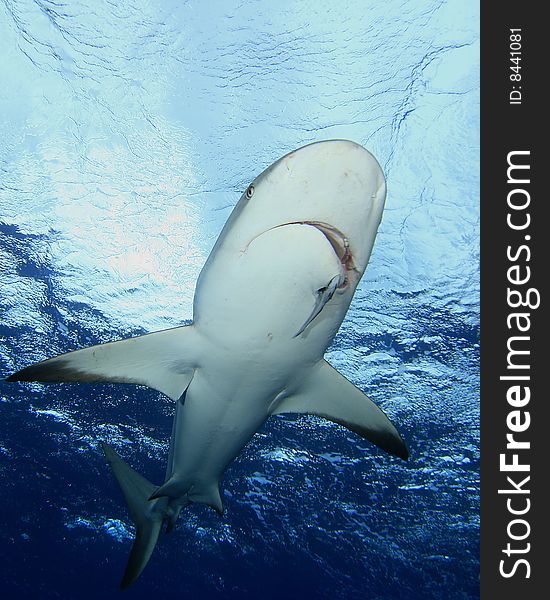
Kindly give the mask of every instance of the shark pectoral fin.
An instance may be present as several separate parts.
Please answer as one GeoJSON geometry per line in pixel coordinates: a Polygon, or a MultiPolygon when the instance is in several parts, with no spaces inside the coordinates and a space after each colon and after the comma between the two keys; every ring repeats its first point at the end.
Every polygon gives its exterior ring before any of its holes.
{"type": "Polygon", "coordinates": [[[337,288],[342,282],[342,275],[337,275],[329,281],[327,285],[321,288],[317,292],[317,296],[314,307],[311,313],[304,323],[293,337],[299,336],[307,327],[320,313],[333,296],[337,288]]]}
{"type": "Polygon", "coordinates": [[[149,501],[149,497],[156,487],[126,464],[116,452],[105,444],[101,444],[107,461],[110,465],[125,498],[132,518],[136,527],[136,535],[125,571],[120,586],[122,590],[129,587],[139,576],[148,562],[158,540],[165,515],[163,509],[155,510],[157,503],[149,501]]]}
{"type": "Polygon", "coordinates": [[[194,371],[193,361],[194,331],[192,325],[162,331],[119,341],[103,344],[64,354],[29,366],[8,377],[6,381],[77,382],[113,382],[145,385],[159,391],[176,400],[180,397],[191,381],[194,371]]]}
{"type": "Polygon", "coordinates": [[[343,426],[367,439],[389,453],[406,460],[409,455],[406,445],[394,426],[379,407],[343,376],[325,361],[321,360],[314,366],[297,393],[282,399],[270,414],[293,413],[311,414],[325,418],[343,426]]]}

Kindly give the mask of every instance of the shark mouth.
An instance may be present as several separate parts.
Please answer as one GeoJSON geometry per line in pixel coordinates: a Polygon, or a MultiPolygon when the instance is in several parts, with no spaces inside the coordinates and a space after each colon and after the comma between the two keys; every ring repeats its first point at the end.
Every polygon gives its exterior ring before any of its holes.
{"type": "Polygon", "coordinates": [[[316,228],[323,233],[333,248],[343,267],[345,273],[350,271],[357,270],[355,266],[348,238],[337,228],[325,222],[313,221],[299,221],[286,224],[302,224],[312,226],[316,228]]]}
{"type": "MultiPolygon", "coordinates": [[[[277,225],[266,230],[262,234],[272,230],[290,225],[305,225],[314,227],[320,231],[324,235],[331,245],[342,266],[342,271],[344,275],[343,279],[338,286],[339,289],[346,287],[348,283],[347,273],[351,271],[357,271],[354,261],[349,241],[345,234],[337,228],[328,223],[319,221],[292,221],[277,225]]],[[[255,239],[260,236],[256,236],[255,239]]]]}
{"type": "Polygon", "coordinates": [[[359,271],[355,264],[349,241],[343,232],[331,224],[320,221],[305,221],[286,222],[272,227],[255,236],[246,246],[247,249],[252,242],[260,236],[270,231],[290,225],[305,225],[315,228],[322,233],[330,244],[340,264],[339,273],[334,276],[322,287],[318,289],[313,309],[308,317],[293,337],[295,338],[301,335],[321,312],[325,306],[337,292],[343,293],[349,286],[350,282],[359,277],[359,271]]]}
{"type": "Polygon", "coordinates": [[[329,280],[326,285],[318,289],[313,309],[306,320],[292,338],[300,336],[322,311],[325,306],[332,298],[336,292],[343,292],[348,288],[350,281],[350,277],[351,271],[358,275],[358,270],[355,265],[349,241],[345,234],[337,228],[328,223],[319,221],[293,221],[280,224],[269,229],[267,231],[290,225],[305,225],[314,227],[323,234],[330,244],[334,252],[340,263],[340,272],[329,280]]]}
{"type": "Polygon", "coordinates": [[[320,231],[326,238],[332,247],[341,264],[341,272],[330,280],[327,285],[317,290],[317,296],[314,307],[309,316],[293,337],[295,338],[301,335],[320,313],[333,296],[338,290],[343,291],[348,287],[349,281],[349,273],[353,271],[357,271],[348,239],[342,231],[330,224],[318,221],[299,221],[286,224],[301,224],[314,227],[320,231]]]}

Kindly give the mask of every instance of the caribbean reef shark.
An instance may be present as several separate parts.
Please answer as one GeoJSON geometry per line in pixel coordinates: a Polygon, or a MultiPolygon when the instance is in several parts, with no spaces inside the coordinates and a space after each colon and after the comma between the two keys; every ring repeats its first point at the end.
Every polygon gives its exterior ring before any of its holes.
{"type": "Polygon", "coordinates": [[[116,382],[146,385],[167,395],[176,405],[165,482],[158,488],[129,467],[113,449],[103,443],[104,453],[121,488],[137,530],[121,587],[126,588],[138,578],[151,556],[163,525],[172,530],[180,511],[191,503],[203,503],[223,513],[219,484],[224,471],[271,415],[292,412],[319,416],[345,426],[389,453],[407,460],[408,451],[396,428],[373,402],[322,358],[339,328],[370,257],[385,202],[386,188],[383,173],[376,159],[360,145],[346,140],[331,140],[308,145],[283,156],[252,181],[233,210],[199,276],[195,290],[192,324],[71,352],[34,364],[10,376],[7,381],[76,382],[116,382]]]}

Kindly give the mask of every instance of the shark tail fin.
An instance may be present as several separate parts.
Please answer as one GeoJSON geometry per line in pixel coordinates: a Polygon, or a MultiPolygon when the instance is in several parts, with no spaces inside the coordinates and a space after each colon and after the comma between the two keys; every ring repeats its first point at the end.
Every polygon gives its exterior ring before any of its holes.
{"type": "Polygon", "coordinates": [[[126,589],[138,578],[147,564],[156,545],[166,514],[162,506],[165,502],[157,500],[150,501],[149,497],[157,487],[143,477],[126,464],[118,454],[109,446],[102,444],[103,451],[107,460],[110,465],[128,505],[129,511],[136,527],[136,535],[124,574],[120,584],[120,589],[126,589]]]}
{"type": "Polygon", "coordinates": [[[9,376],[5,381],[12,382],[38,381],[47,383],[68,382],[112,382],[145,385],[161,392],[175,400],[179,399],[193,377],[196,336],[192,325],[189,325],[89,347],[60,355],[29,366],[9,376]]]}

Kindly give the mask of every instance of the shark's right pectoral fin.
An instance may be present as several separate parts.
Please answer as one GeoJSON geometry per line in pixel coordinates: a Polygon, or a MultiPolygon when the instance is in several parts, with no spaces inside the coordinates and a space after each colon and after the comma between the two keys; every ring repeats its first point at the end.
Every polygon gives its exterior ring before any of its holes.
{"type": "Polygon", "coordinates": [[[296,393],[281,400],[272,411],[272,414],[293,413],[311,414],[325,418],[343,426],[367,439],[389,453],[406,460],[409,454],[405,444],[395,427],[378,406],[324,360],[320,360],[312,369],[296,393]]]}
{"type": "Polygon", "coordinates": [[[130,383],[145,385],[162,392],[176,401],[188,386],[193,376],[194,368],[195,333],[192,325],[157,332],[141,336],[103,344],[67,353],[29,366],[8,377],[6,381],[75,382],[107,382],[130,383]]]}

